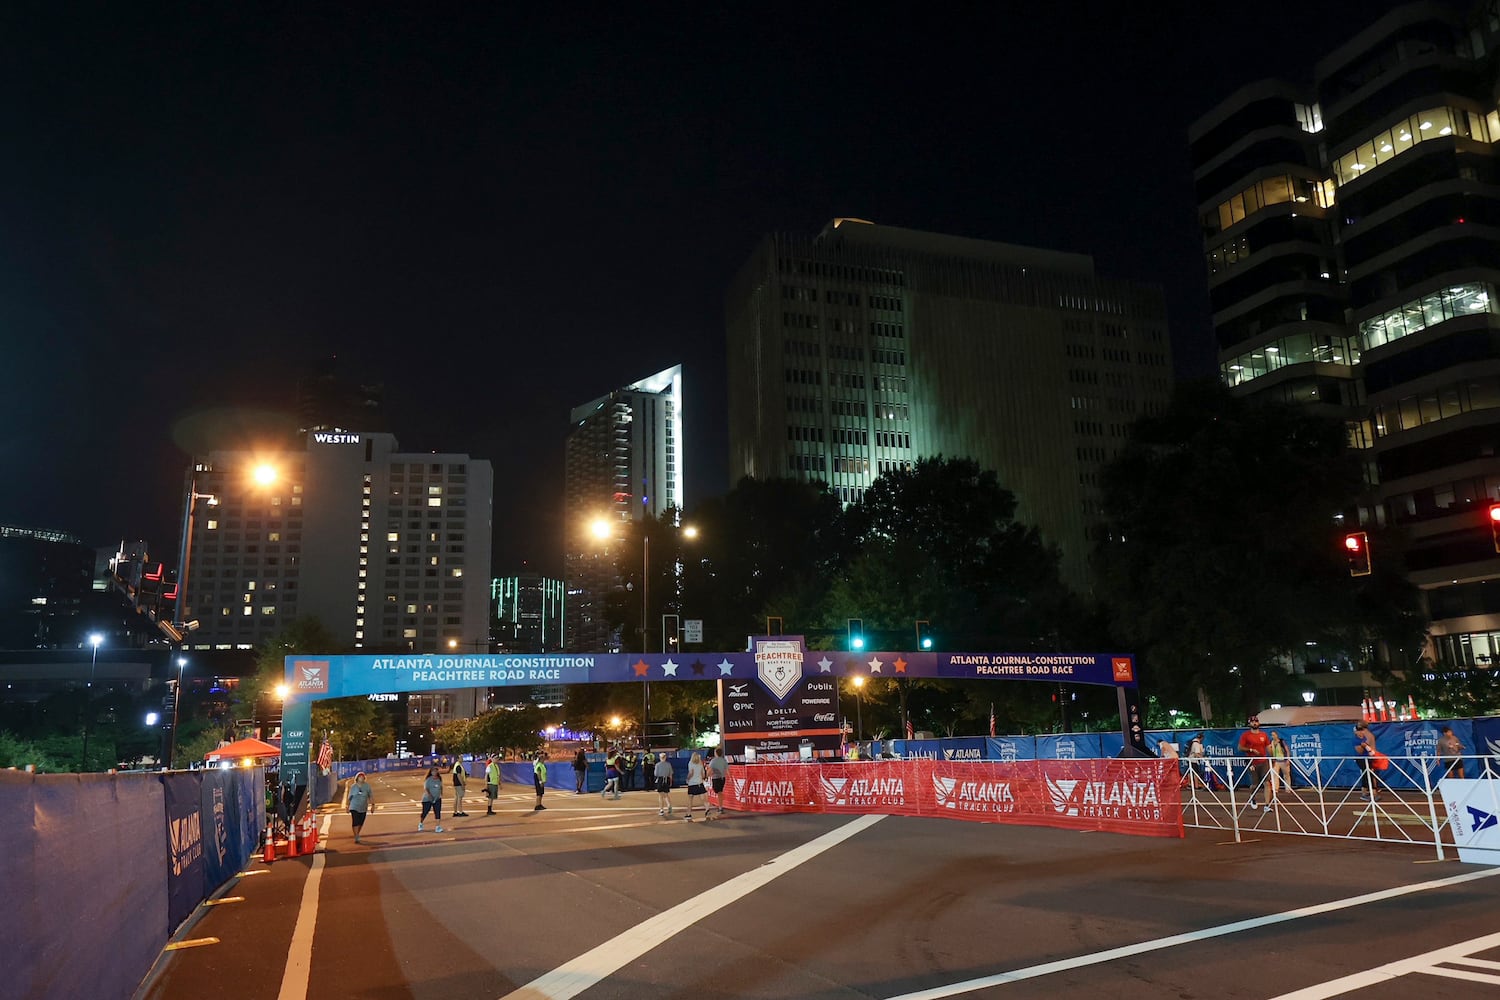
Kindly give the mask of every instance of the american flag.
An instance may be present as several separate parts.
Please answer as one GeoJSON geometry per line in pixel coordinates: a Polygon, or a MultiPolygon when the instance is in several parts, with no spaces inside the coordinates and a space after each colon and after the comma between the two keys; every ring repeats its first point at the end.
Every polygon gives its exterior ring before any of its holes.
{"type": "Polygon", "coordinates": [[[912,722],[908,716],[905,726],[905,733],[908,740],[914,740],[914,727],[912,722]]]}
{"type": "Polygon", "coordinates": [[[322,770],[326,771],[332,766],[334,755],[332,746],[328,739],[325,737],[322,743],[317,760],[317,764],[322,770]]]}
{"type": "Polygon", "coordinates": [[[996,718],[993,704],[991,702],[989,718],[989,736],[993,738],[997,736],[996,725],[996,718]]]}

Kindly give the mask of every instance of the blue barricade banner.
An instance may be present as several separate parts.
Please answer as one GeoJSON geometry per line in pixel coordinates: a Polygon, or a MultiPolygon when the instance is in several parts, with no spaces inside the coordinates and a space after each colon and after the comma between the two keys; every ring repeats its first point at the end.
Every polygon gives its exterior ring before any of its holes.
{"type": "Polygon", "coordinates": [[[1472,753],[1480,755],[1500,756],[1500,717],[1489,717],[1471,720],[1472,743],[1468,744],[1472,753]]]}
{"type": "Polygon", "coordinates": [[[986,738],[987,759],[1005,762],[1037,759],[1036,738],[1029,736],[1002,736],[1000,737],[986,738]]]}
{"type": "Polygon", "coordinates": [[[1071,760],[1094,758],[1099,758],[1103,756],[1100,734],[1087,733],[1081,734],[1037,735],[1036,740],[1036,759],[1048,760],[1052,759],[1071,760]]]}
{"type": "Polygon", "coordinates": [[[1117,758],[1123,752],[1124,744],[1124,736],[1120,733],[1104,732],[1097,734],[1100,744],[1100,756],[1107,758],[1117,758]]]}
{"type": "Polygon", "coordinates": [[[201,784],[204,771],[166,773],[160,775],[164,793],[166,840],[168,846],[167,879],[168,900],[167,929],[169,933],[182,923],[205,896],[201,784]]]}

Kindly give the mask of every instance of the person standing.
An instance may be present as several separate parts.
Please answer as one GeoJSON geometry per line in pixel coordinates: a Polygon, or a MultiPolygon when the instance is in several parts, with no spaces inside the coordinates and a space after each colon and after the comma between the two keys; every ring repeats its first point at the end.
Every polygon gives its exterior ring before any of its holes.
{"type": "Polygon", "coordinates": [[[1255,783],[1250,792],[1247,808],[1254,809],[1260,808],[1255,801],[1257,790],[1264,788],[1262,794],[1265,806],[1269,808],[1271,800],[1271,792],[1269,786],[1269,761],[1267,755],[1270,741],[1268,736],[1261,731],[1258,716],[1251,716],[1248,720],[1249,728],[1241,735],[1238,745],[1241,754],[1248,759],[1249,766],[1255,777],[1255,783]]]}
{"type": "Polygon", "coordinates": [[[660,753],[653,770],[654,786],[659,798],[659,816],[669,817],[673,811],[670,799],[670,792],[674,777],[673,769],[666,753],[660,753]]]}
{"type": "Polygon", "coordinates": [[[1376,788],[1372,767],[1382,769],[1380,760],[1382,756],[1377,749],[1375,739],[1366,722],[1362,721],[1354,726],[1355,744],[1354,751],[1360,762],[1364,784],[1371,802],[1379,801],[1380,796],[1376,788]]]}
{"type": "Polygon", "coordinates": [[[1441,766],[1438,777],[1447,777],[1466,778],[1466,772],[1463,756],[1464,746],[1453,732],[1450,726],[1443,726],[1437,744],[1437,749],[1441,766]]]}
{"type": "Polygon", "coordinates": [[[1202,734],[1193,735],[1189,742],[1187,754],[1189,773],[1195,776],[1205,790],[1211,789],[1208,767],[1202,734]]]}
{"type": "Polygon", "coordinates": [[[635,769],[637,765],[637,756],[633,750],[628,750],[622,755],[621,782],[623,790],[634,790],[634,783],[635,769]]]}
{"type": "Polygon", "coordinates": [[[451,778],[454,789],[454,799],[451,815],[455,817],[465,817],[469,815],[462,809],[466,792],[467,773],[461,756],[457,756],[451,770],[451,778]]]}
{"type": "Polygon", "coordinates": [[[538,751],[535,755],[533,766],[534,776],[534,783],[536,799],[533,811],[541,811],[547,808],[543,803],[543,797],[545,793],[547,777],[546,766],[546,760],[544,752],[538,751]]]}
{"type": "Polygon", "coordinates": [[[728,764],[722,745],[715,748],[714,754],[709,763],[708,769],[710,774],[712,791],[718,815],[722,816],[724,812],[723,803],[723,792],[727,779],[728,764]]]}
{"type": "Polygon", "coordinates": [[[1282,788],[1289,792],[1292,790],[1291,768],[1288,748],[1277,731],[1271,731],[1268,752],[1271,767],[1270,798],[1272,802],[1277,801],[1279,792],[1282,788]]]}
{"type": "Polygon", "coordinates": [[[619,784],[620,776],[619,765],[619,756],[617,748],[611,747],[606,756],[606,779],[601,792],[601,798],[608,798],[612,794],[614,799],[620,799],[619,784]]]}
{"type": "Polygon", "coordinates": [[[585,790],[586,776],[588,763],[585,749],[580,746],[575,754],[572,767],[575,774],[575,793],[581,795],[585,790]]]}
{"type": "Polygon", "coordinates": [[[443,796],[443,786],[436,767],[428,767],[424,781],[424,793],[421,801],[422,811],[417,830],[423,831],[426,818],[430,811],[434,815],[436,823],[435,832],[442,833],[441,817],[443,796]]]}
{"type": "MultiPolygon", "coordinates": [[[[693,819],[694,804],[697,799],[706,798],[705,777],[704,765],[701,753],[695,751],[691,756],[688,767],[687,780],[688,806],[686,821],[690,823],[693,819]]],[[[705,820],[711,819],[706,802],[703,806],[705,820]]]]}
{"type": "Polygon", "coordinates": [[[354,843],[360,843],[361,833],[368,812],[373,803],[373,790],[367,780],[365,772],[360,771],[355,776],[346,794],[346,806],[351,816],[354,843]]]}
{"type": "Polygon", "coordinates": [[[487,815],[493,815],[495,802],[496,802],[501,781],[499,763],[492,755],[488,761],[486,772],[487,815]]]}

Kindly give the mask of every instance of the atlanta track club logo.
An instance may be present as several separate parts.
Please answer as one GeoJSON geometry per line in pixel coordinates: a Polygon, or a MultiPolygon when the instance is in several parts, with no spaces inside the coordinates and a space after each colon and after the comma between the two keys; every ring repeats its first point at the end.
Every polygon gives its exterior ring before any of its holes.
{"type": "Polygon", "coordinates": [[[736,778],[733,782],[734,791],[736,799],[743,799],[746,785],[747,783],[746,779],[736,778]]]}
{"type": "Polygon", "coordinates": [[[819,779],[823,801],[827,806],[859,807],[906,806],[906,787],[903,779],[890,777],[868,778],[825,777],[819,779]]]}
{"type": "Polygon", "coordinates": [[[1046,784],[1054,811],[1064,815],[1075,817],[1079,815],[1078,807],[1072,801],[1075,790],[1080,782],[1075,779],[1054,779],[1046,777],[1046,784]]]}
{"type": "Polygon", "coordinates": [[[294,689],[299,692],[312,693],[325,693],[329,691],[328,661],[299,660],[294,662],[294,689]]]}
{"type": "Polygon", "coordinates": [[[963,812],[996,814],[1015,813],[1016,805],[1013,791],[1009,781],[980,781],[962,780],[933,774],[933,786],[937,804],[939,808],[963,812]]]}
{"type": "Polygon", "coordinates": [[[1155,783],[1147,781],[1083,781],[1075,779],[1053,779],[1048,776],[1045,780],[1054,811],[1065,816],[1110,819],[1160,820],[1162,812],[1158,789],[1155,783]]]}

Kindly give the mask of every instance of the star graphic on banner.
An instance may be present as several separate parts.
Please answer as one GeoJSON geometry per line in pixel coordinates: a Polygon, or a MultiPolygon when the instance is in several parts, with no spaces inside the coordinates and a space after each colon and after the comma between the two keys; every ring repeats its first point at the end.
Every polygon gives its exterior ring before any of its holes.
{"type": "Polygon", "coordinates": [[[662,668],[665,676],[675,677],[679,665],[669,659],[662,664],[662,668]]]}
{"type": "Polygon", "coordinates": [[[726,659],[717,664],[721,676],[732,676],[733,664],[726,659]]]}
{"type": "Polygon", "coordinates": [[[907,663],[904,659],[898,657],[896,661],[894,661],[895,668],[897,673],[906,673],[907,663]]]}
{"type": "Polygon", "coordinates": [[[872,674],[879,673],[881,672],[882,662],[877,658],[872,658],[868,663],[868,665],[872,674]]]}
{"type": "Polygon", "coordinates": [[[648,664],[642,659],[633,664],[633,669],[636,676],[641,677],[646,677],[649,669],[648,664]]]}
{"type": "Polygon", "coordinates": [[[692,671],[695,676],[703,676],[705,672],[706,666],[701,660],[695,660],[691,665],[692,671]]]}
{"type": "Polygon", "coordinates": [[[833,663],[825,656],[820,661],[816,661],[822,673],[830,673],[833,663]]]}

